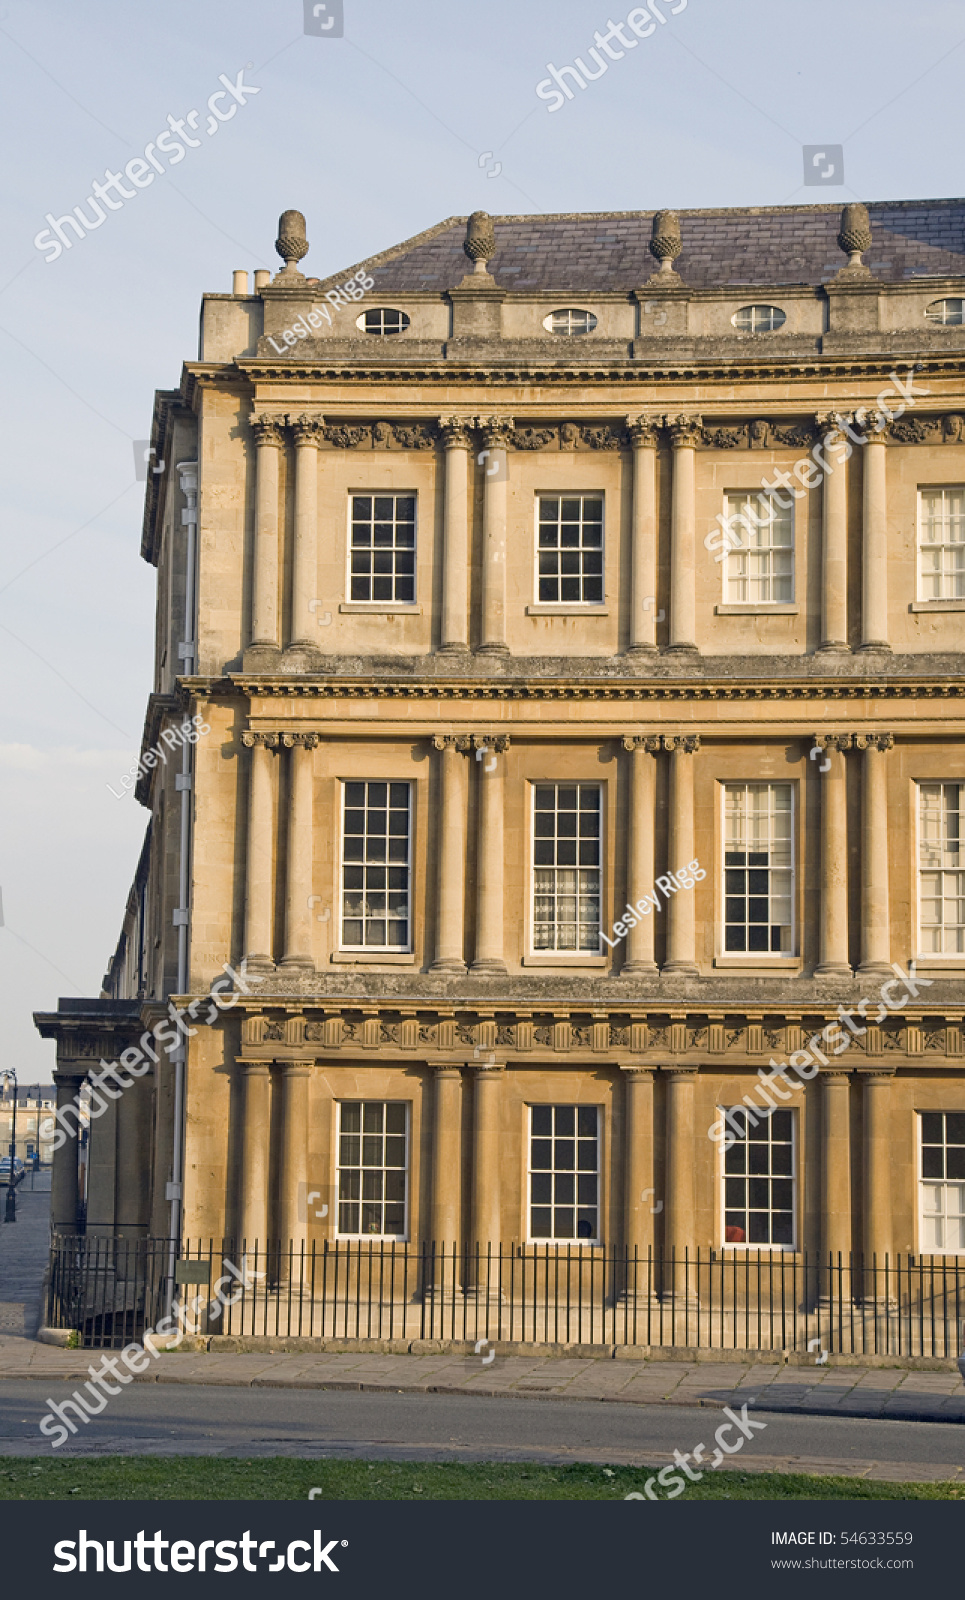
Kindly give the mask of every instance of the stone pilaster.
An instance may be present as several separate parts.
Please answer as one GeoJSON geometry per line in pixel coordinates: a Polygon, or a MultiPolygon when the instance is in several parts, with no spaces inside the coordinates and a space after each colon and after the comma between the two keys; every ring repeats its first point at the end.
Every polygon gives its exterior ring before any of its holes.
{"type": "Polygon", "coordinates": [[[488,1279],[489,1298],[498,1296],[498,1254],[501,1235],[500,1196],[500,1116],[504,1070],[504,1064],[480,1063],[474,1074],[471,1237],[470,1244],[474,1254],[478,1246],[478,1274],[471,1266],[472,1280],[478,1293],[485,1293],[487,1288],[487,1253],[491,1248],[493,1259],[488,1279]]]}
{"type": "Polygon", "coordinates": [[[652,653],[656,648],[656,561],[657,539],[656,458],[661,418],[641,416],[628,418],[633,460],[631,551],[630,633],[628,653],[652,653]]]}
{"type": "Polygon", "coordinates": [[[889,843],[887,791],[888,752],[894,745],[894,735],[889,733],[855,735],[855,746],[862,751],[861,884],[861,955],[859,971],[864,975],[891,977],[889,869],[889,843]]]}
{"type": "Polygon", "coordinates": [[[468,651],[469,599],[469,462],[472,443],[470,431],[474,418],[450,416],[440,418],[439,423],[445,454],[442,603],[440,649],[448,653],[463,654],[468,651]]]}
{"type": "Polygon", "coordinates": [[[287,1270],[289,1246],[294,1256],[294,1281],[299,1281],[298,1256],[307,1238],[307,1209],[305,1198],[307,1189],[308,1163],[309,1088],[313,1068],[309,1063],[287,1062],[276,1066],[281,1094],[278,1186],[278,1218],[277,1229],[283,1278],[287,1270]]]}
{"type": "MultiPolygon", "coordinates": [[[[699,748],[699,735],[665,735],[662,740],[664,748],[670,752],[669,835],[670,870],[676,872],[679,867],[686,867],[694,857],[694,763],[692,758],[699,748]]],[[[681,890],[671,896],[667,905],[667,960],[663,970],[665,974],[697,975],[696,950],[696,926],[694,891],[681,890]]]]}
{"type": "MultiPolygon", "coordinates": [[[[622,743],[629,756],[630,767],[628,831],[627,899],[633,906],[653,888],[655,869],[654,836],[656,799],[656,754],[660,747],[660,736],[626,736],[622,743]]],[[[627,935],[625,960],[622,970],[624,976],[651,974],[657,971],[654,955],[654,912],[647,916],[641,917],[627,935]]]]}
{"type": "Polygon", "coordinates": [[[511,418],[489,418],[481,421],[483,448],[489,452],[484,467],[483,533],[482,544],[480,653],[503,655],[508,653],[506,638],[506,540],[507,518],[508,434],[513,425],[511,418]]]}
{"type": "Polygon", "coordinates": [[[679,416],[668,420],[673,448],[670,621],[670,651],[696,652],[696,449],[703,420],[696,416],[679,416]]]}
{"type": "Polygon", "coordinates": [[[436,1251],[451,1252],[453,1246],[463,1243],[461,1204],[463,1164],[461,1146],[462,1106],[462,1069],[456,1064],[437,1065],[433,1070],[434,1091],[433,1098],[431,1220],[431,1238],[436,1251]]]}
{"type": "Polygon", "coordinates": [[[840,1293],[843,1301],[851,1300],[849,1258],[852,1245],[851,1217],[850,1134],[850,1094],[849,1075],[845,1072],[822,1068],[818,1077],[821,1087],[821,1296],[836,1302],[840,1293]]]}
{"type": "Polygon", "coordinates": [[[663,1292],[672,1292],[679,1302],[686,1292],[690,1300],[696,1296],[697,1281],[694,1269],[696,1210],[695,1171],[695,1099],[696,1069],[689,1067],[670,1067],[661,1069],[666,1073],[666,1194],[664,1247],[665,1261],[663,1292]],[[691,1259],[689,1275],[685,1272],[685,1254],[691,1259]]]}
{"type": "Polygon", "coordinates": [[[251,419],[256,445],[256,493],[252,579],[252,618],[250,650],[272,662],[279,647],[279,453],[284,444],[283,418],[256,416],[251,419]]]}
{"type": "Polygon", "coordinates": [[[241,1234],[247,1250],[251,1252],[257,1242],[261,1252],[267,1244],[270,1112],[270,1077],[268,1063],[245,1063],[239,1068],[244,1077],[243,1106],[241,1196],[241,1234]]]}
{"type": "Polygon", "coordinates": [[[246,848],[245,949],[249,969],[266,973],[272,969],[274,830],[274,801],[271,765],[273,752],[278,749],[279,734],[247,731],[242,734],[242,742],[250,751],[248,825],[246,848]]]}
{"type": "Polygon", "coordinates": [[[649,1289],[646,1264],[654,1245],[654,1217],[656,1206],[654,1187],[654,1078],[652,1069],[632,1067],[622,1068],[624,1088],[624,1140],[625,1162],[624,1198],[624,1239],[630,1264],[627,1292],[632,1295],[646,1294],[649,1289]],[[632,1265],[636,1259],[636,1274],[632,1265]]]}
{"type": "MultiPolygon", "coordinates": [[[[863,1069],[858,1075],[862,1088],[863,1150],[863,1244],[865,1276],[862,1291],[862,1298],[885,1299],[884,1269],[885,1257],[893,1254],[892,1207],[893,1182],[891,1120],[892,1085],[895,1075],[894,1069],[863,1069]],[[876,1284],[871,1271],[876,1265],[878,1275],[876,1284]]],[[[888,1283],[888,1298],[895,1298],[895,1284],[888,1283]]]]}
{"type": "Polygon", "coordinates": [[[503,890],[505,867],[503,846],[504,802],[504,762],[502,757],[509,746],[509,736],[476,734],[472,736],[477,759],[479,791],[476,866],[476,888],[475,951],[471,971],[477,974],[505,974],[507,970],[504,955],[504,903],[503,890]]]}
{"type": "Polygon", "coordinates": [[[320,416],[303,415],[289,419],[293,426],[295,465],[293,562],[292,568],[290,646],[317,648],[317,618],[310,602],[318,599],[318,560],[317,547],[318,525],[318,447],[321,442],[324,419],[320,416]]]}
{"type": "MultiPolygon", "coordinates": [[[[58,1122],[54,1125],[66,1134],[66,1141],[53,1151],[51,1182],[51,1228],[54,1233],[73,1234],[77,1231],[78,1195],[78,1140],[73,1131],[78,1124],[78,1119],[72,1115],[64,1118],[64,1125],[58,1122]]],[[[68,1073],[58,1068],[54,1075],[57,1113],[74,1106],[86,1077],[86,1072],[68,1073]]]]}
{"type": "Polygon", "coordinates": [[[822,446],[826,462],[822,491],[821,642],[819,649],[826,651],[845,651],[849,649],[848,637],[847,478],[845,463],[850,447],[841,429],[836,427],[833,415],[820,414],[817,421],[824,430],[822,446]]]}
{"type": "Polygon", "coordinates": [[[434,735],[432,742],[439,755],[439,779],[440,799],[438,829],[433,850],[437,865],[436,953],[431,970],[461,974],[465,972],[465,880],[467,833],[467,785],[463,753],[472,748],[469,735],[434,735]]]}
{"type": "Polygon", "coordinates": [[[283,733],[282,744],[290,750],[290,770],[285,924],[286,944],[282,966],[313,970],[311,899],[313,866],[313,761],[313,752],[321,740],[316,733],[283,733]]]}
{"type": "Polygon", "coordinates": [[[824,760],[819,764],[830,763],[828,770],[819,772],[820,796],[820,903],[819,962],[815,969],[816,974],[840,977],[851,976],[848,947],[847,826],[846,751],[852,747],[851,734],[816,734],[810,748],[818,747],[824,752],[824,760]]]}
{"type": "Polygon", "coordinates": [[[887,453],[884,430],[875,432],[876,413],[870,413],[865,424],[868,430],[863,452],[862,573],[862,616],[861,649],[891,650],[888,640],[888,590],[887,581],[888,547],[886,474],[887,453]]]}

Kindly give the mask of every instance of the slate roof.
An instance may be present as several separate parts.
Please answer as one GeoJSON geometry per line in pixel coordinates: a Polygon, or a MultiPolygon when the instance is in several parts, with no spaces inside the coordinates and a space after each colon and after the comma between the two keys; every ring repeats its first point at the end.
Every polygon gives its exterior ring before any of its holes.
{"type": "MultiPolygon", "coordinates": [[[[684,252],[673,265],[686,283],[693,286],[822,284],[847,262],[836,243],[841,204],[779,207],[704,209],[679,212],[684,252]]],[[[627,291],[642,284],[658,266],[648,251],[653,212],[494,217],[498,251],[487,266],[499,286],[518,291],[627,291]]],[[[922,275],[965,275],[965,199],[938,199],[869,204],[873,244],[863,259],[879,279],[895,281],[922,275]]],[[[442,292],[457,284],[471,268],[462,250],[467,218],[448,218],[436,228],[370,259],[379,292],[434,290],[442,292]]]]}

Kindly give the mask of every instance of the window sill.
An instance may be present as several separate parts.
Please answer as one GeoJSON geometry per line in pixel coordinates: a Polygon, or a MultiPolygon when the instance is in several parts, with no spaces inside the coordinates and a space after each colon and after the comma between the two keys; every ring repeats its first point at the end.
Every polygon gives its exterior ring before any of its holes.
{"type": "Polygon", "coordinates": [[[568,969],[584,967],[598,969],[606,968],[609,957],[580,954],[570,956],[556,953],[549,955],[523,955],[521,965],[529,967],[538,967],[562,969],[568,969]]]}
{"type": "Polygon", "coordinates": [[[911,613],[934,612],[965,612],[965,599],[940,599],[911,602],[908,609],[911,613]]]}
{"type": "Polygon", "coordinates": [[[368,602],[344,602],[339,604],[338,610],[340,614],[367,614],[377,616],[398,614],[403,615],[422,615],[422,605],[414,603],[368,602]]]}
{"type": "Polygon", "coordinates": [[[377,965],[414,965],[417,960],[415,953],[384,952],[380,953],[361,951],[333,951],[330,956],[331,963],[340,964],[377,965]]]}
{"type": "Polygon", "coordinates": [[[734,955],[730,956],[716,956],[713,960],[713,968],[740,970],[744,971],[753,970],[765,973],[776,971],[801,971],[803,966],[802,958],[776,956],[770,957],[762,955],[758,956],[734,955]]]}
{"type": "Polygon", "coordinates": [[[722,616],[761,615],[796,616],[800,614],[800,607],[795,604],[773,603],[734,603],[714,606],[715,614],[722,616]]]}
{"type": "Polygon", "coordinates": [[[531,616],[609,616],[609,609],[606,605],[586,604],[577,603],[571,604],[546,603],[529,605],[525,609],[525,614],[531,616]]]}
{"type": "Polygon", "coordinates": [[[958,955],[952,955],[945,957],[937,957],[933,955],[911,957],[916,972],[921,972],[925,974],[933,973],[938,976],[949,974],[955,975],[965,972],[965,957],[958,955]]]}

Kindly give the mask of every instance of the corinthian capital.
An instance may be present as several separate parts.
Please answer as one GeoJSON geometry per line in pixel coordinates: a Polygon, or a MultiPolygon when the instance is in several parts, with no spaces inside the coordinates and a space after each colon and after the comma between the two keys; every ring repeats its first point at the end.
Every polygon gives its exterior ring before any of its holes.
{"type": "Polygon", "coordinates": [[[506,449],[510,443],[509,436],[514,427],[514,420],[510,417],[490,416],[477,418],[477,425],[482,432],[483,442],[486,448],[490,449],[499,448],[506,449]]]}
{"type": "Polygon", "coordinates": [[[660,414],[640,414],[633,416],[628,416],[626,420],[630,441],[633,446],[643,446],[656,447],[659,442],[660,431],[666,419],[660,414]]]}
{"type": "Polygon", "coordinates": [[[475,426],[476,419],[469,415],[448,415],[439,417],[438,424],[442,441],[445,448],[471,448],[470,430],[475,426]]]}
{"type": "Polygon", "coordinates": [[[813,738],[813,746],[821,750],[832,750],[840,752],[846,752],[852,748],[853,736],[848,733],[814,733],[813,738]]]}
{"type": "Polygon", "coordinates": [[[284,442],[284,430],[285,418],[263,414],[251,414],[251,424],[257,447],[265,446],[280,447],[284,442]]]}
{"type": "Polygon", "coordinates": [[[288,425],[293,429],[295,447],[304,446],[320,446],[323,439],[324,419],[321,415],[304,413],[296,416],[288,415],[288,425]]]}
{"type": "Polygon", "coordinates": [[[674,447],[696,447],[702,438],[702,416],[681,414],[666,419],[674,447]]]}

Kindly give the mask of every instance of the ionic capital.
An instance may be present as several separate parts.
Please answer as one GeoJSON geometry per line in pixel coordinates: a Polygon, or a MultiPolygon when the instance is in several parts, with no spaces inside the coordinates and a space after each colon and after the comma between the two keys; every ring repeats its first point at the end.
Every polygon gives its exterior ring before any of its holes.
{"type": "Polygon", "coordinates": [[[695,734],[686,735],[682,734],[675,735],[662,735],[661,740],[663,749],[670,752],[677,751],[690,754],[696,753],[700,746],[700,736],[695,734]]]}
{"type": "Polygon", "coordinates": [[[433,734],[432,739],[433,748],[439,751],[449,750],[449,749],[461,752],[467,752],[471,747],[471,740],[469,734],[433,734]]]}
{"type": "Polygon", "coordinates": [[[854,735],[846,733],[816,733],[812,736],[813,746],[821,750],[832,750],[844,753],[852,748],[854,735]]]}
{"type": "Polygon", "coordinates": [[[299,747],[311,750],[317,748],[320,742],[320,737],[319,733],[303,732],[284,732],[281,736],[282,744],[287,748],[299,747]]]}
{"type": "Polygon", "coordinates": [[[495,735],[477,734],[472,735],[473,748],[478,752],[486,750],[496,753],[503,753],[510,748],[510,736],[505,734],[495,735]]]}
{"type": "Polygon", "coordinates": [[[248,730],[241,733],[241,744],[247,748],[263,748],[271,750],[277,750],[279,746],[280,736],[278,732],[267,732],[248,730]]]}
{"type": "Polygon", "coordinates": [[[629,752],[642,750],[655,755],[661,750],[661,739],[659,735],[652,735],[632,736],[628,735],[623,737],[622,744],[624,749],[629,752]]]}

